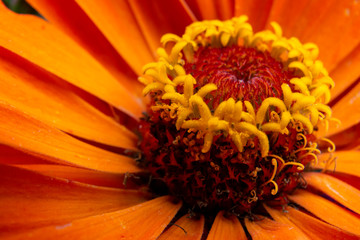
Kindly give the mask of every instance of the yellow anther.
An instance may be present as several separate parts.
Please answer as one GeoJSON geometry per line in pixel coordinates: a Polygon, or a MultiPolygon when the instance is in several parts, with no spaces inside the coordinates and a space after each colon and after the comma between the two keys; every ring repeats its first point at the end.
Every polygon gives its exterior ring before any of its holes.
{"type": "Polygon", "coordinates": [[[270,114],[270,121],[278,123],[279,121],[280,123],[280,117],[275,111],[271,111],[270,114]]]}
{"type": "Polygon", "coordinates": [[[271,22],[270,24],[273,28],[276,36],[277,35],[278,37],[282,37],[282,30],[279,24],[275,22],[271,22]]]}
{"type": "Polygon", "coordinates": [[[243,121],[250,123],[255,124],[255,120],[253,116],[253,115],[250,114],[246,112],[242,112],[241,115],[241,120],[245,120],[243,121]]]}
{"type": "Polygon", "coordinates": [[[272,45],[272,48],[275,49],[277,48],[285,50],[289,50],[289,44],[283,39],[277,39],[277,41],[276,39],[272,45]]]}
{"type": "Polygon", "coordinates": [[[179,57],[180,57],[179,53],[188,45],[188,42],[186,41],[180,41],[178,42],[177,42],[173,48],[172,48],[169,60],[170,62],[170,63],[174,64],[178,63],[179,57]]]}
{"type": "Polygon", "coordinates": [[[319,50],[316,44],[312,43],[305,43],[303,47],[310,52],[310,55],[311,59],[315,60],[318,56],[319,54],[319,50]]]}
{"type": "Polygon", "coordinates": [[[293,93],[293,95],[295,102],[292,107],[291,110],[294,112],[296,112],[304,109],[309,106],[313,105],[315,102],[315,98],[312,96],[305,96],[299,93],[293,93]]]}
{"type": "Polygon", "coordinates": [[[209,83],[211,84],[207,84],[199,89],[199,91],[195,94],[198,96],[202,98],[204,97],[211,92],[215,90],[217,90],[217,86],[215,84],[209,83]]]}
{"type": "Polygon", "coordinates": [[[310,120],[313,126],[316,126],[318,122],[319,118],[319,112],[315,107],[311,106],[312,107],[308,107],[307,109],[310,113],[310,120]]]}
{"type": "Polygon", "coordinates": [[[175,86],[169,85],[165,85],[164,88],[165,93],[176,93],[176,91],[174,87],[175,86]]]}
{"type": "Polygon", "coordinates": [[[261,124],[264,120],[269,107],[272,106],[279,108],[280,111],[286,111],[286,107],[284,103],[281,99],[273,97],[268,97],[270,98],[266,98],[262,103],[256,114],[256,123],[260,123],[261,124]]]}
{"type": "Polygon", "coordinates": [[[177,86],[178,85],[184,84],[185,80],[187,77],[187,75],[179,75],[177,76],[173,79],[173,83],[177,86]]]}
{"type": "Polygon", "coordinates": [[[193,82],[194,83],[193,79],[195,79],[189,75],[187,75],[186,79],[185,77],[184,86],[184,96],[187,101],[189,101],[190,98],[193,94],[194,86],[193,82]]]}
{"type": "Polygon", "coordinates": [[[325,84],[330,87],[330,89],[334,87],[335,85],[334,81],[328,76],[324,76],[318,79],[316,79],[315,84],[325,84]]]}
{"type": "Polygon", "coordinates": [[[288,54],[288,58],[298,58],[302,57],[302,52],[295,48],[296,49],[291,49],[288,54]]]}
{"type": "Polygon", "coordinates": [[[190,103],[193,107],[194,106],[196,105],[200,115],[202,119],[207,120],[209,120],[211,116],[211,113],[209,108],[206,104],[201,97],[195,95],[190,98],[190,103]]]}
{"type": "Polygon", "coordinates": [[[160,63],[153,62],[151,63],[149,63],[143,66],[142,71],[142,73],[145,73],[147,70],[156,68],[159,64],[160,63]]]}
{"type": "Polygon", "coordinates": [[[227,103],[228,102],[224,101],[220,103],[216,109],[214,113],[214,116],[219,118],[222,119],[223,119],[225,111],[225,106],[226,108],[227,103]]]}
{"type": "Polygon", "coordinates": [[[153,82],[155,83],[151,83],[146,86],[143,90],[143,92],[142,90],[143,95],[147,95],[148,93],[152,91],[163,90],[164,86],[164,84],[157,82],[153,82]]]}
{"type": "Polygon", "coordinates": [[[329,87],[324,84],[320,86],[311,91],[311,95],[318,99],[323,96],[324,98],[323,103],[327,104],[330,100],[331,97],[329,87]]]}
{"type": "Polygon", "coordinates": [[[292,94],[293,94],[289,85],[287,84],[282,84],[281,87],[283,92],[284,98],[284,102],[287,108],[289,109],[292,103],[292,94]]]}
{"type": "Polygon", "coordinates": [[[266,134],[263,132],[257,129],[257,127],[249,123],[243,122],[239,123],[237,123],[235,127],[236,129],[237,130],[243,132],[247,132],[251,134],[252,135],[254,135],[259,139],[261,152],[262,157],[263,157],[267,156],[269,149],[269,142],[266,134]]]}
{"type": "Polygon", "coordinates": [[[181,66],[182,65],[177,64],[174,66],[174,70],[176,74],[176,76],[179,76],[186,75],[185,69],[181,66]]]}
{"type": "Polygon", "coordinates": [[[302,62],[298,61],[293,61],[295,62],[291,62],[288,66],[289,68],[293,68],[298,69],[305,75],[303,76],[310,77],[311,77],[311,73],[308,69],[302,62]]]}
{"type": "Polygon", "coordinates": [[[302,82],[304,82],[308,87],[311,83],[312,85],[312,79],[308,77],[302,77],[300,78],[302,82]]]}
{"type": "Polygon", "coordinates": [[[204,153],[208,152],[210,149],[212,144],[213,136],[214,136],[213,133],[209,132],[207,133],[206,134],[204,138],[204,143],[203,147],[201,151],[204,153]]]}
{"type": "Polygon", "coordinates": [[[186,119],[187,119],[189,115],[193,113],[194,112],[190,109],[188,108],[184,108],[182,107],[178,109],[178,117],[176,122],[176,126],[177,130],[179,130],[183,124],[186,119]]]}
{"type": "Polygon", "coordinates": [[[287,128],[281,128],[280,124],[278,123],[272,122],[268,122],[270,123],[266,123],[261,126],[261,130],[265,132],[279,132],[283,134],[288,134],[289,132],[287,128]]]}
{"type": "Polygon", "coordinates": [[[224,120],[227,121],[231,121],[231,119],[232,119],[235,108],[235,100],[233,98],[229,98],[226,102],[226,105],[224,109],[224,120]]]}
{"type": "Polygon", "coordinates": [[[244,101],[244,105],[245,105],[247,111],[252,118],[254,122],[255,121],[255,117],[256,117],[254,108],[250,102],[248,101],[244,101]]]}
{"type": "Polygon", "coordinates": [[[231,137],[233,142],[237,148],[239,152],[242,152],[243,151],[243,147],[244,143],[243,145],[241,138],[240,133],[234,132],[236,131],[232,131],[232,132],[230,132],[231,137]],[[231,133],[233,132],[233,134],[231,133]]]}
{"type": "Polygon", "coordinates": [[[231,35],[231,34],[225,32],[221,34],[220,39],[222,46],[227,46],[229,42],[230,41],[232,36],[231,35]]]}
{"type": "Polygon", "coordinates": [[[280,123],[280,127],[281,129],[285,129],[288,125],[291,120],[291,113],[287,111],[283,112],[282,111],[280,123]]]}
{"type": "Polygon", "coordinates": [[[182,128],[189,129],[193,129],[197,130],[206,131],[207,125],[207,121],[195,120],[187,120],[186,122],[185,120],[181,126],[182,128]]]}
{"type": "Polygon", "coordinates": [[[309,118],[306,117],[298,113],[294,114],[292,116],[293,119],[298,121],[302,123],[307,129],[309,133],[312,133],[313,131],[313,126],[310,121],[309,118]]]}
{"type": "Polygon", "coordinates": [[[301,79],[297,78],[294,78],[290,80],[291,83],[295,85],[295,89],[300,90],[301,93],[306,95],[310,95],[310,92],[309,92],[307,84],[301,79]]]}
{"type": "Polygon", "coordinates": [[[237,101],[239,102],[236,102],[234,109],[233,120],[235,122],[239,122],[241,119],[242,111],[243,107],[243,103],[241,101],[237,101]]]}
{"type": "Polygon", "coordinates": [[[186,99],[185,99],[184,95],[180,94],[176,92],[170,92],[172,93],[167,93],[163,94],[162,99],[165,100],[169,100],[173,101],[177,103],[180,103],[182,105],[186,105],[187,103],[186,99]]]}
{"type": "Polygon", "coordinates": [[[175,42],[175,43],[181,40],[182,38],[178,36],[175,34],[168,33],[168,34],[163,35],[161,38],[160,42],[164,45],[165,45],[170,42],[175,42]]]}

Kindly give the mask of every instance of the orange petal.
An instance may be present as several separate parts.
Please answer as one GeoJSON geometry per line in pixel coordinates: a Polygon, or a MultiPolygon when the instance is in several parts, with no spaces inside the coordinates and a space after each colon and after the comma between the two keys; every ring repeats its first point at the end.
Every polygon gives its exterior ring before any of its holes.
{"type": "Polygon", "coordinates": [[[204,20],[208,20],[217,19],[220,17],[219,16],[216,9],[215,1],[213,0],[187,0],[188,4],[198,13],[199,17],[199,19],[204,20]]]}
{"type": "Polygon", "coordinates": [[[173,225],[161,235],[160,236],[157,240],[200,240],[203,233],[204,225],[205,219],[204,221],[204,216],[201,215],[199,218],[193,217],[187,214],[181,218],[173,225]]]}
{"type": "Polygon", "coordinates": [[[360,177],[344,173],[329,171],[324,172],[328,175],[335,177],[335,178],[340,180],[360,190],[360,177]]]}
{"type": "Polygon", "coordinates": [[[350,0],[338,1],[334,0],[324,1],[319,1],[303,0],[294,2],[283,0],[275,1],[268,21],[277,21],[283,27],[285,36],[290,37],[297,37],[303,42],[313,42],[319,46],[320,52],[319,58],[324,64],[328,71],[331,71],[339,62],[356,48],[359,43],[360,30],[359,26],[360,22],[359,14],[360,6],[356,1],[350,0]]]}
{"type": "Polygon", "coordinates": [[[160,0],[155,3],[151,1],[133,0],[128,2],[129,3],[136,19],[150,47],[154,54],[156,49],[160,46],[160,40],[162,35],[166,33],[172,33],[177,34],[181,36],[184,32],[186,26],[192,22],[191,16],[189,16],[183,4],[182,4],[177,0],[160,0]]]}
{"type": "MultiPolygon", "coordinates": [[[[328,137],[335,145],[338,149],[345,150],[353,150],[360,149],[360,124],[357,124],[347,129],[336,134],[332,135],[328,137]]],[[[338,127],[339,127],[337,123],[335,123],[338,127]]],[[[331,128],[331,123],[330,126],[331,128]]]]}
{"type": "Polygon", "coordinates": [[[246,218],[245,223],[246,227],[250,234],[253,240],[277,239],[282,239],[286,240],[291,239],[304,239],[302,233],[297,228],[293,228],[293,226],[278,222],[273,221],[267,218],[260,216],[257,217],[262,220],[255,221],[251,221],[246,218]]]}
{"type": "Polygon", "coordinates": [[[68,223],[61,226],[52,226],[40,229],[16,236],[17,237],[13,239],[79,239],[79,240],[92,238],[93,239],[137,239],[141,240],[145,239],[149,240],[156,239],[170,222],[181,206],[181,203],[175,204],[171,203],[171,199],[165,196],[122,210],[103,214],[68,222],[68,223]]]}
{"type": "MultiPolygon", "coordinates": [[[[360,151],[336,151],[336,152],[332,154],[336,157],[336,163],[332,164],[327,170],[331,170],[335,169],[336,172],[346,173],[360,177],[360,170],[359,166],[360,158],[360,151]]],[[[324,153],[326,154],[321,154],[319,158],[320,162],[325,161],[329,159],[330,155],[329,153],[324,153]]],[[[324,166],[319,166],[320,168],[324,168],[324,166]]]]}
{"type": "Polygon", "coordinates": [[[52,163],[44,159],[37,157],[33,155],[27,154],[23,152],[2,144],[0,144],[0,163],[3,164],[52,164],[52,163]]]}
{"type": "Polygon", "coordinates": [[[206,20],[217,19],[222,20],[226,20],[231,19],[234,15],[234,0],[217,1],[211,0],[189,0],[187,1],[186,1],[197,14],[199,19],[206,20]]]}
{"type": "Polygon", "coordinates": [[[264,205],[264,207],[266,210],[270,215],[276,222],[284,224],[289,226],[293,229],[294,233],[294,236],[296,236],[300,239],[305,239],[303,240],[309,239],[294,223],[290,221],[290,220],[286,214],[286,210],[277,210],[264,205]]]}
{"type": "Polygon", "coordinates": [[[332,202],[314,194],[303,190],[297,190],[295,195],[289,195],[290,200],[295,202],[300,205],[313,214],[319,218],[333,225],[350,232],[354,234],[360,235],[360,218],[354,214],[339,206],[332,202]]]}
{"type": "Polygon", "coordinates": [[[247,1],[239,0],[235,0],[235,12],[234,16],[247,15],[249,18],[249,22],[252,26],[255,33],[259,31],[264,30],[267,20],[269,16],[270,12],[273,2],[273,0],[257,0],[247,1]]]}
{"type": "Polygon", "coordinates": [[[221,239],[236,240],[247,239],[244,231],[238,219],[235,215],[224,216],[224,212],[222,211],[217,214],[208,236],[206,240],[214,240],[221,239]]]}
{"type": "Polygon", "coordinates": [[[148,195],[139,191],[129,190],[121,190],[110,188],[106,188],[47,177],[33,172],[4,165],[0,165],[0,214],[0,233],[28,230],[37,227],[57,224],[61,225],[73,220],[90,216],[123,209],[143,202],[148,199],[148,195]]]}
{"type": "MultiPolygon", "coordinates": [[[[117,52],[113,46],[109,42],[106,35],[104,36],[97,27],[81,8],[78,5],[75,1],[57,1],[55,2],[47,0],[29,0],[28,2],[42,14],[53,25],[60,29],[85,49],[109,71],[118,79],[121,79],[123,84],[130,89],[134,90],[141,86],[136,80],[136,75],[131,70],[124,60],[117,52]]],[[[116,24],[114,23],[121,22],[117,20],[108,24],[112,26],[116,24]]],[[[105,18],[110,13],[104,13],[103,17],[105,18]]],[[[122,19],[127,22],[121,15],[118,19],[122,19]]],[[[138,69],[132,69],[138,71],[142,68],[138,69]]],[[[97,9],[102,6],[96,6],[97,9]]],[[[125,36],[129,36],[128,34],[124,35],[125,36]]]]}
{"type": "Polygon", "coordinates": [[[360,75],[360,68],[357,66],[360,66],[360,43],[354,50],[335,67],[333,71],[330,72],[330,76],[333,78],[336,87],[332,89],[331,93],[333,99],[340,95],[345,90],[352,84],[357,80],[360,75]]]}
{"type": "Polygon", "coordinates": [[[227,20],[232,18],[233,16],[234,18],[234,13],[235,9],[234,0],[225,0],[221,1],[214,1],[215,3],[216,8],[218,12],[219,19],[223,20],[227,20]]]}
{"type": "Polygon", "coordinates": [[[128,173],[120,174],[116,174],[97,171],[74,167],[54,164],[11,164],[14,166],[36,172],[41,174],[47,176],[65,179],[100,186],[118,188],[123,188],[130,189],[139,187],[136,183],[137,178],[132,175],[128,173]]]}
{"type": "Polygon", "coordinates": [[[134,164],[134,160],[124,156],[118,155],[84,143],[68,135],[53,127],[47,125],[15,109],[6,103],[0,102],[0,143],[8,145],[44,158],[48,160],[67,165],[74,165],[96,170],[116,173],[133,172],[137,172],[142,171],[134,164]]]}
{"type": "Polygon", "coordinates": [[[143,109],[143,103],[130,92],[113,76],[95,59],[75,42],[66,35],[44,20],[36,16],[15,14],[0,3],[0,45],[33,63],[65,80],[89,92],[103,100],[111,104],[134,117],[140,117],[143,109]]]}
{"type": "Polygon", "coordinates": [[[198,21],[199,21],[200,17],[199,19],[199,13],[198,15],[196,11],[193,10],[196,10],[192,8],[186,0],[179,0],[183,7],[187,13],[187,14],[191,19],[193,22],[198,21]]]}
{"type": "Polygon", "coordinates": [[[360,214],[360,205],[359,207],[360,199],[360,191],[344,182],[328,175],[321,173],[310,172],[303,175],[308,185],[317,189],[321,191],[333,199],[356,213],[360,214]]]}
{"type": "Polygon", "coordinates": [[[360,83],[358,83],[354,88],[336,103],[332,108],[332,116],[340,120],[341,121],[341,125],[337,128],[330,128],[328,132],[327,131],[327,136],[333,135],[351,127],[359,123],[360,123],[360,111],[357,109],[360,109],[360,83]]]}
{"type": "Polygon", "coordinates": [[[2,57],[0,57],[0,87],[2,90],[0,93],[0,98],[6,101],[17,109],[45,123],[82,138],[101,143],[124,148],[136,149],[136,137],[133,133],[103,114],[73,93],[65,87],[55,84],[60,79],[41,70],[19,57],[5,50],[2,50],[2,57]]]}
{"type": "Polygon", "coordinates": [[[316,240],[320,239],[324,240],[333,239],[353,239],[351,240],[359,239],[359,236],[349,233],[341,229],[326,223],[297,210],[293,208],[286,208],[287,213],[284,215],[288,218],[298,227],[310,237],[311,239],[316,240]]]}
{"type": "Polygon", "coordinates": [[[155,60],[138,25],[129,5],[126,1],[108,0],[102,1],[100,5],[98,1],[79,0],[75,0],[94,22],[111,43],[132,68],[138,75],[142,75],[142,67],[146,64],[155,60]]]}

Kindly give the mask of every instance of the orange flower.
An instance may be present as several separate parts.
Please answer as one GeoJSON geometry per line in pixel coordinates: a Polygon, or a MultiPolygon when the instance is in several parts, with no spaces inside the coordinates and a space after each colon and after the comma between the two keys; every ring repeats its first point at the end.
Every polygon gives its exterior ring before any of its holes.
{"type": "MultiPolygon", "coordinates": [[[[267,239],[360,239],[360,195],[359,186],[360,169],[356,162],[360,156],[359,147],[360,67],[360,4],[356,1],[261,1],[179,1],[175,0],[159,1],[154,4],[150,1],[105,1],[98,2],[86,0],[68,1],[28,0],[48,21],[35,16],[16,14],[0,5],[0,139],[1,143],[0,170],[0,235],[2,239],[245,239],[267,239]],[[156,52],[162,35],[169,32],[182,35],[186,26],[197,20],[210,19],[226,20],[246,13],[255,32],[270,28],[270,23],[275,20],[282,28],[282,35],[289,38],[295,36],[302,42],[314,42],[320,49],[319,57],[337,86],[330,91],[334,99],[328,104],[332,109],[332,116],[340,120],[342,125],[329,121],[329,131],[315,128],[317,138],[328,137],[321,143],[328,148],[334,141],[338,150],[318,154],[317,147],[307,153],[319,162],[302,173],[306,186],[282,197],[275,179],[281,170],[281,165],[301,168],[303,162],[286,162],[279,156],[273,156],[266,184],[274,197],[256,204],[256,209],[242,213],[226,208],[208,211],[190,211],[187,204],[167,195],[159,196],[149,189],[147,171],[134,162],[144,160],[139,157],[138,138],[134,131],[138,126],[147,102],[142,93],[143,86],[137,79],[145,64],[156,61],[156,52]]],[[[260,120],[254,128],[243,124],[234,133],[227,127],[219,127],[211,111],[205,113],[201,100],[198,96],[191,111],[198,108],[213,122],[203,131],[203,116],[184,125],[179,124],[177,129],[198,128],[208,135],[201,152],[205,154],[215,142],[213,129],[220,130],[231,136],[235,150],[241,151],[249,141],[248,134],[245,140],[235,137],[244,129],[255,136],[253,144],[259,143],[259,157],[271,156],[265,141],[258,140],[266,135],[255,127],[264,126],[260,120]]],[[[249,202],[257,202],[256,190],[249,202]]],[[[291,115],[295,121],[304,121],[302,117],[291,115]]],[[[221,167],[212,162],[212,166],[217,172],[221,167]]],[[[325,110],[318,116],[326,118],[325,110]]],[[[224,126],[232,121],[225,118],[224,126]]],[[[186,102],[179,107],[189,107],[186,102]]],[[[275,111],[274,116],[283,117],[275,111]]],[[[170,89],[169,93],[178,93],[170,89]]]]}

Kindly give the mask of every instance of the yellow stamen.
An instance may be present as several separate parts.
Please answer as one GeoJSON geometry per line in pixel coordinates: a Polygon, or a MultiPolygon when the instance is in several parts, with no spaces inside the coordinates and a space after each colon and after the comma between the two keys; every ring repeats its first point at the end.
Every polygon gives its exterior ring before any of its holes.
{"type": "Polygon", "coordinates": [[[326,142],[330,144],[330,147],[328,148],[328,152],[331,153],[335,152],[336,148],[335,144],[329,139],[327,138],[322,138],[318,140],[326,142]]]}
{"type": "Polygon", "coordinates": [[[277,171],[277,162],[275,158],[272,158],[272,165],[274,166],[274,170],[272,175],[270,179],[261,186],[264,186],[268,184],[268,183],[272,183],[274,185],[274,189],[272,189],[271,194],[275,196],[278,191],[278,186],[276,182],[272,180],[276,177],[275,176],[277,171]]]}
{"type": "Polygon", "coordinates": [[[309,152],[303,155],[298,158],[299,161],[304,158],[308,156],[312,156],[314,159],[315,160],[311,162],[315,163],[312,165],[317,166],[318,164],[318,157],[313,153],[309,152]]]}

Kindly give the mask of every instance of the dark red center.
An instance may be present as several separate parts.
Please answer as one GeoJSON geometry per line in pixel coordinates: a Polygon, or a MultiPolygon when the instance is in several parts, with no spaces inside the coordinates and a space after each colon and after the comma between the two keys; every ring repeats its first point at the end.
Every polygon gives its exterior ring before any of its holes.
{"type": "Polygon", "coordinates": [[[218,103],[225,99],[232,97],[236,100],[249,101],[257,108],[263,100],[269,97],[282,97],[281,83],[288,83],[293,76],[291,72],[283,70],[282,64],[271,57],[268,52],[263,53],[258,51],[253,48],[247,48],[239,46],[233,46],[229,47],[219,48],[200,47],[195,54],[193,63],[186,63],[184,67],[187,73],[192,75],[197,81],[197,86],[202,86],[208,83],[213,83],[217,85],[218,89],[216,92],[215,101],[218,103]]]}
{"type": "MultiPolygon", "coordinates": [[[[151,106],[166,104],[170,102],[159,99],[159,93],[152,92],[146,119],[142,119],[139,126],[141,137],[139,144],[143,157],[140,161],[143,167],[148,169],[152,176],[151,186],[156,194],[170,194],[182,199],[189,208],[195,211],[205,211],[230,210],[240,214],[244,212],[249,212],[259,201],[281,197],[287,192],[291,191],[301,183],[300,172],[295,165],[288,165],[279,170],[282,163],[278,160],[278,169],[273,180],[279,187],[278,193],[274,197],[271,192],[274,188],[273,183],[267,183],[273,174],[274,170],[271,157],[262,158],[258,139],[254,138],[248,141],[243,151],[239,152],[229,136],[220,132],[214,137],[211,149],[206,153],[201,152],[204,142],[203,138],[197,138],[197,132],[190,132],[186,129],[177,130],[175,126],[176,118],[172,118],[170,112],[166,110],[152,111],[151,106]]],[[[263,53],[254,49],[236,46],[221,48],[202,47],[195,53],[194,62],[185,64],[185,70],[195,78],[197,82],[194,92],[208,83],[214,83],[219,88],[204,99],[212,111],[222,102],[232,96],[235,100],[250,101],[257,110],[264,98],[271,97],[282,98],[281,84],[286,83],[293,77],[292,73],[283,69],[282,64],[278,62],[267,53],[263,53]]],[[[303,128],[295,123],[288,125],[289,135],[267,132],[270,148],[269,155],[277,155],[286,162],[299,162],[306,165],[313,159],[305,155],[307,151],[297,150],[304,147],[305,141],[309,143],[313,136],[308,134],[303,128]]]]}

